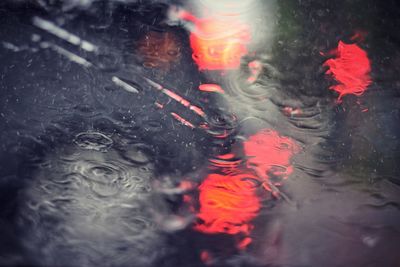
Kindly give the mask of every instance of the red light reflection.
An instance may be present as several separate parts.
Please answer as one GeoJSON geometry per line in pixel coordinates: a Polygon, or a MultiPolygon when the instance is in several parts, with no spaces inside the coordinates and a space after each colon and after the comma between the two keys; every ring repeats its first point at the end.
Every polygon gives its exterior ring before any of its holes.
{"type": "Polygon", "coordinates": [[[254,83],[257,79],[262,70],[262,65],[260,61],[256,60],[249,62],[248,65],[250,71],[250,75],[248,79],[246,80],[250,83],[254,83]]]}
{"type": "Polygon", "coordinates": [[[201,205],[198,218],[202,221],[195,226],[195,229],[204,233],[225,233],[234,235],[240,233],[249,234],[252,227],[248,222],[255,218],[260,208],[260,203],[259,199],[255,193],[256,185],[253,181],[257,178],[254,176],[246,174],[225,175],[213,173],[208,175],[199,188],[200,192],[199,200],[201,205]]]}
{"type": "Polygon", "coordinates": [[[181,12],[180,18],[191,22],[195,24],[195,29],[190,35],[190,44],[193,51],[193,58],[197,64],[200,70],[218,70],[235,69],[239,68],[241,57],[247,54],[247,49],[246,45],[250,42],[251,37],[249,27],[232,16],[228,19],[226,18],[218,17],[199,19],[187,12],[181,12]]]}
{"type": "Polygon", "coordinates": [[[361,95],[363,94],[372,81],[370,75],[371,68],[370,61],[365,51],[355,44],[346,44],[339,40],[338,48],[335,50],[336,58],[327,60],[324,65],[330,67],[326,73],[326,74],[331,75],[339,83],[329,88],[339,93],[339,102],[343,96],[348,94],[361,95]]]}
{"type": "Polygon", "coordinates": [[[289,137],[280,136],[278,132],[270,130],[263,130],[258,133],[250,137],[244,144],[245,155],[248,157],[247,162],[248,167],[254,170],[260,178],[269,179],[271,175],[285,179],[292,173],[293,169],[290,163],[291,157],[300,150],[299,146],[289,137]]]}
{"type": "Polygon", "coordinates": [[[201,91],[208,92],[215,92],[223,94],[224,92],[225,91],[221,88],[222,87],[216,84],[202,84],[199,86],[199,90],[201,91]]]}
{"type": "MultiPolygon", "coordinates": [[[[201,232],[210,234],[219,233],[242,236],[242,240],[238,242],[237,248],[243,250],[250,244],[252,240],[249,236],[253,227],[251,221],[258,215],[261,205],[260,185],[271,183],[269,180],[272,175],[285,179],[292,173],[293,169],[290,162],[292,156],[299,151],[299,147],[291,138],[280,136],[276,131],[268,130],[262,130],[244,142],[244,149],[247,168],[243,168],[243,164],[231,153],[225,154],[211,160],[213,170],[220,171],[209,174],[199,187],[199,195],[200,209],[197,215],[199,221],[194,227],[194,229],[201,232]]],[[[280,181],[274,181],[273,186],[280,186],[280,181]]],[[[264,185],[265,188],[272,192],[268,185],[264,185]]]]}
{"type": "Polygon", "coordinates": [[[207,265],[211,265],[210,264],[212,260],[212,256],[211,258],[210,252],[206,251],[208,250],[204,250],[202,251],[201,252],[200,257],[203,263],[207,265]]]}

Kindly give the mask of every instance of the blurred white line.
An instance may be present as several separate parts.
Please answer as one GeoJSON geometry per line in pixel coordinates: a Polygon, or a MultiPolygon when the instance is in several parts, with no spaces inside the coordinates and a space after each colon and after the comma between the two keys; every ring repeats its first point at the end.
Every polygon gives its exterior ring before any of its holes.
{"type": "Polygon", "coordinates": [[[56,36],[61,39],[62,39],[74,45],[80,46],[83,50],[90,52],[94,52],[98,50],[98,47],[91,43],[84,40],[83,40],[77,36],[65,30],[51,22],[38,17],[33,17],[32,21],[33,25],[47,32],[56,36]]]}
{"type": "Polygon", "coordinates": [[[118,78],[119,77],[113,76],[112,78],[112,82],[113,82],[118,86],[122,87],[124,89],[129,92],[135,93],[139,93],[139,91],[134,87],[118,78]]]}
{"type": "Polygon", "coordinates": [[[92,63],[91,63],[85,59],[69,51],[57,45],[51,43],[45,42],[41,42],[40,45],[43,48],[49,48],[53,50],[59,54],[69,59],[69,60],[81,65],[85,67],[89,67],[93,66],[92,63]]]}

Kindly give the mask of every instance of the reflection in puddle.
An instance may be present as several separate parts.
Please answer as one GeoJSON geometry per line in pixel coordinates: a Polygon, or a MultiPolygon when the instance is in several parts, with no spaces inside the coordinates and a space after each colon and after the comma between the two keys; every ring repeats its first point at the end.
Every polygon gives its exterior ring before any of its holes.
{"type": "Polygon", "coordinates": [[[171,1],[65,1],[8,1],[0,3],[1,70],[0,121],[1,130],[0,203],[0,266],[69,266],[158,267],[307,266],[398,266],[399,222],[399,127],[398,68],[400,60],[395,37],[397,12],[395,1],[320,1],[232,1],[218,0],[184,1],[182,8],[172,6],[171,1]],[[333,52],[321,54],[337,46],[333,52]]]}
{"type": "Polygon", "coordinates": [[[241,59],[245,55],[247,54],[247,45],[251,39],[249,30],[244,23],[238,22],[237,18],[233,16],[198,19],[191,14],[185,11],[180,11],[179,17],[184,20],[190,21],[195,25],[190,36],[190,44],[193,51],[193,58],[200,70],[214,70],[235,69],[239,68],[241,59]]]}
{"type": "Polygon", "coordinates": [[[339,84],[331,86],[331,89],[339,93],[338,101],[340,101],[343,96],[349,94],[353,94],[359,96],[363,94],[372,81],[370,76],[371,66],[367,53],[356,44],[347,44],[339,40],[338,48],[333,52],[336,54],[336,58],[327,60],[324,65],[329,67],[326,74],[332,75],[339,84]]]}
{"type": "Polygon", "coordinates": [[[209,167],[215,171],[215,172],[208,175],[199,187],[199,195],[200,209],[197,215],[199,220],[194,229],[201,232],[210,234],[223,233],[242,236],[237,243],[238,249],[244,250],[253,240],[249,237],[254,227],[251,222],[257,216],[263,201],[272,197],[262,190],[262,188],[272,193],[272,196],[279,197],[279,192],[278,187],[282,185],[282,181],[287,178],[292,172],[292,167],[290,163],[292,155],[299,151],[298,145],[291,139],[286,137],[281,137],[277,132],[269,130],[263,130],[247,139],[244,143],[243,148],[245,157],[244,164],[232,154],[223,155],[209,161],[213,164],[209,167]]]}
{"type": "Polygon", "coordinates": [[[150,31],[143,35],[137,43],[137,50],[140,57],[142,57],[143,62],[143,66],[147,68],[158,68],[162,70],[168,70],[175,64],[180,60],[181,54],[178,36],[172,32],[167,31],[163,32],[154,31],[150,31]]]}

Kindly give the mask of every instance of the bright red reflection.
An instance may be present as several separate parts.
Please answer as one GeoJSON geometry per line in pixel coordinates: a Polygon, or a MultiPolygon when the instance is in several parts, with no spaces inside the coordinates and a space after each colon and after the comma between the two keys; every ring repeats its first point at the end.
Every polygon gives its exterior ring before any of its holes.
{"type": "Polygon", "coordinates": [[[292,173],[293,169],[290,163],[290,160],[294,153],[299,152],[299,146],[289,137],[280,136],[278,132],[270,130],[263,130],[258,133],[250,137],[244,144],[244,150],[247,157],[248,157],[247,162],[248,167],[256,171],[258,176],[263,179],[269,179],[273,174],[274,178],[279,177],[285,179],[292,173]]]}
{"type": "Polygon", "coordinates": [[[252,241],[252,239],[248,237],[244,238],[243,240],[239,242],[237,246],[240,250],[244,250],[252,241]]]}
{"type": "Polygon", "coordinates": [[[203,84],[199,85],[199,87],[200,92],[201,91],[208,92],[213,92],[222,93],[220,94],[224,93],[224,90],[221,88],[222,87],[216,84],[203,84]]]}
{"type": "Polygon", "coordinates": [[[327,60],[324,65],[330,67],[326,73],[333,76],[338,83],[338,84],[329,87],[339,93],[339,101],[346,94],[362,95],[371,83],[370,73],[371,69],[370,61],[365,51],[355,44],[346,44],[339,40],[338,48],[335,50],[336,58],[327,60]]]}
{"type": "Polygon", "coordinates": [[[246,45],[250,42],[250,31],[248,26],[238,20],[233,16],[228,19],[226,18],[218,17],[199,19],[187,12],[182,12],[179,18],[190,21],[195,24],[195,28],[190,35],[190,44],[193,51],[193,58],[197,64],[200,70],[216,70],[235,69],[239,68],[241,57],[248,53],[246,45]]]}
{"type": "Polygon", "coordinates": [[[199,187],[200,193],[199,199],[201,206],[197,217],[202,220],[194,228],[204,233],[220,233],[235,234],[242,233],[249,234],[251,226],[248,222],[255,218],[260,208],[260,202],[255,193],[256,186],[253,181],[256,177],[246,174],[224,175],[213,173],[208,176],[199,187]]]}
{"type": "Polygon", "coordinates": [[[243,164],[231,153],[223,155],[211,160],[212,165],[212,169],[220,172],[209,174],[199,187],[199,193],[200,209],[198,213],[199,222],[193,228],[204,233],[222,233],[242,236],[242,240],[238,242],[237,247],[240,249],[244,249],[250,244],[252,240],[249,236],[253,226],[251,222],[258,214],[261,207],[260,185],[264,185],[264,188],[272,191],[269,185],[280,186],[280,181],[271,182],[270,178],[278,176],[283,179],[287,178],[292,172],[292,168],[290,161],[293,154],[299,152],[299,147],[291,138],[280,136],[276,131],[268,130],[262,130],[248,139],[244,144],[244,149],[247,168],[243,168],[243,164]]]}

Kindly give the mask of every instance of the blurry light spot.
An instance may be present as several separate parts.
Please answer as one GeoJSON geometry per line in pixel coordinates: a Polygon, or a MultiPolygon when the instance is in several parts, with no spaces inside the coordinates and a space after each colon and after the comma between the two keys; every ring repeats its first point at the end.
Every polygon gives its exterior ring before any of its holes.
{"type": "Polygon", "coordinates": [[[224,93],[224,90],[221,88],[222,87],[216,84],[202,84],[199,86],[199,90],[202,91],[207,92],[211,92],[224,93]]]}
{"type": "Polygon", "coordinates": [[[204,250],[202,251],[201,252],[200,257],[203,263],[207,265],[211,263],[211,256],[209,252],[210,251],[204,250]]]}
{"type": "Polygon", "coordinates": [[[246,237],[238,243],[238,246],[237,244],[238,249],[243,250],[252,242],[252,239],[250,237],[246,237]]]}
{"type": "Polygon", "coordinates": [[[235,69],[239,68],[241,57],[247,54],[247,45],[251,39],[249,27],[238,20],[233,16],[228,19],[219,17],[198,19],[188,12],[181,12],[180,17],[181,19],[190,21],[195,24],[194,29],[190,35],[190,44],[193,51],[193,58],[200,70],[216,70],[235,69]]]}

